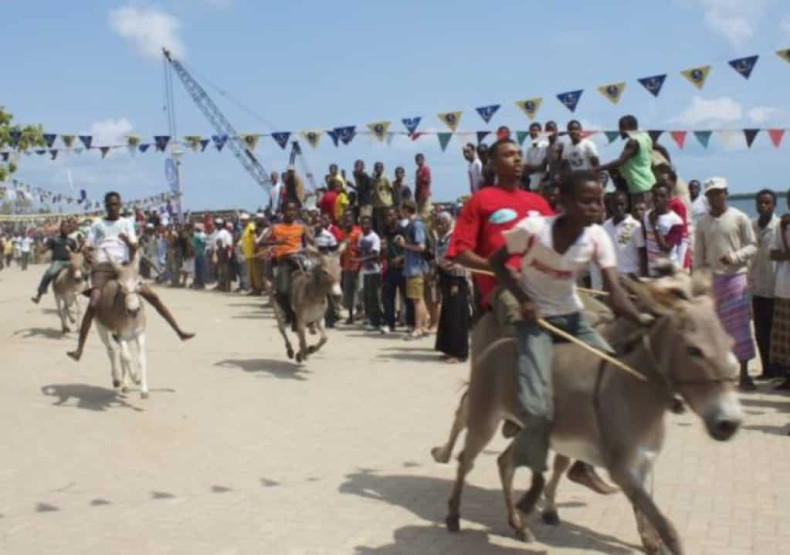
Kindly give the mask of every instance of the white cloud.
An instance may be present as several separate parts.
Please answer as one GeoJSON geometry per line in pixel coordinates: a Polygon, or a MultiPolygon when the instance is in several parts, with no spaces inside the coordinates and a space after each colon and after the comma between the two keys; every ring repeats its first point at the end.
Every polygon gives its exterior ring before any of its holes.
{"type": "Polygon", "coordinates": [[[110,26],[119,36],[132,42],[138,53],[145,57],[157,60],[161,59],[163,46],[168,49],[178,58],[183,58],[186,51],[184,44],[180,36],[180,22],[175,16],[154,8],[139,8],[132,6],[126,6],[111,11],[109,17],[110,26]]]}
{"type": "Polygon", "coordinates": [[[719,123],[734,122],[742,118],[744,112],[741,104],[729,97],[723,97],[707,100],[695,95],[690,107],[685,110],[678,115],[668,120],[669,123],[679,123],[685,125],[692,126],[704,123],[719,123]]]}
{"type": "Polygon", "coordinates": [[[780,22],[780,27],[782,32],[785,37],[790,38],[790,18],[785,18],[780,22]]]}
{"type": "Polygon", "coordinates": [[[706,25],[729,40],[736,47],[741,46],[755,35],[755,27],[763,14],[766,0],[694,0],[704,9],[705,15],[704,20],[706,25]]]}
{"type": "Polygon", "coordinates": [[[753,123],[763,123],[775,117],[780,112],[777,108],[765,106],[758,106],[747,111],[746,115],[753,123]]]}
{"type": "Polygon", "coordinates": [[[96,146],[114,146],[126,144],[125,136],[131,132],[133,128],[132,124],[126,117],[116,119],[110,119],[94,122],[90,127],[86,134],[90,135],[94,138],[92,144],[96,146]]]}

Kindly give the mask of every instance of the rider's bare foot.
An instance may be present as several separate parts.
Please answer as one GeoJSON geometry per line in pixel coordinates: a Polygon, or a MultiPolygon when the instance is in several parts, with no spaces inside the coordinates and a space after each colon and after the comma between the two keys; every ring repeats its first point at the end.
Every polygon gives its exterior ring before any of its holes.
{"type": "Polygon", "coordinates": [[[616,493],[618,489],[606,483],[596,472],[593,466],[581,461],[576,461],[567,474],[568,478],[572,481],[584,486],[598,494],[605,495],[616,493]]]}
{"type": "Polygon", "coordinates": [[[179,332],[179,337],[182,341],[186,341],[194,337],[196,333],[179,332]]]}
{"type": "Polygon", "coordinates": [[[37,295],[31,298],[31,301],[36,304],[39,304],[41,297],[37,295]]]}
{"type": "Polygon", "coordinates": [[[81,360],[82,352],[78,350],[74,350],[76,351],[71,351],[67,352],[67,356],[71,358],[76,361],[77,361],[81,360]]]}

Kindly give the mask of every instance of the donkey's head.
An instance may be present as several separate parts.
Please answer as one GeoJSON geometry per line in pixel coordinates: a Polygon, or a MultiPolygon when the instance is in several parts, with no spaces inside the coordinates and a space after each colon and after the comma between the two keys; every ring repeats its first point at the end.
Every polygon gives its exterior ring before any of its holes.
{"type": "Polygon", "coordinates": [[[658,317],[646,337],[648,350],[662,380],[673,393],[680,394],[693,411],[704,420],[709,435],[720,442],[730,439],[739,428],[742,421],[741,407],[734,386],[738,378],[739,364],[731,351],[733,342],[720,323],[711,294],[710,275],[700,271],[692,277],[682,273],[675,273],[647,282],[630,282],[625,285],[641,300],[642,307],[658,317]]]}
{"type": "Polygon", "coordinates": [[[69,255],[69,261],[68,272],[70,277],[77,283],[81,283],[85,281],[87,276],[86,275],[85,268],[86,264],[84,255],[80,252],[71,252],[69,255]]]}
{"type": "Polygon", "coordinates": [[[330,294],[336,297],[342,296],[342,290],[340,285],[341,277],[341,269],[339,255],[335,254],[326,254],[320,256],[320,261],[318,266],[315,270],[316,274],[316,278],[321,285],[330,287],[330,294]]]}
{"type": "Polygon", "coordinates": [[[121,265],[113,261],[108,257],[116,275],[115,279],[119,286],[119,292],[124,296],[124,309],[129,316],[136,316],[142,307],[142,301],[139,295],[139,290],[142,283],[138,270],[139,266],[140,255],[138,251],[131,263],[125,265],[121,265]]]}

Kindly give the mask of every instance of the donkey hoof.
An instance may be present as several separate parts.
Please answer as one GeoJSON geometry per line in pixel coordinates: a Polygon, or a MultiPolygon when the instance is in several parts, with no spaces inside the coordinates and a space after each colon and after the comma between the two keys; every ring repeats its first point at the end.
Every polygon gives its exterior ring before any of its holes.
{"type": "Polygon", "coordinates": [[[113,380],[113,387],[116,389],[120,388],[121,384],[120,380],[113,380]]]}
{"type": "Polygon", "coordinates": [[[62,333],[70,333],[71,331],[71,329],[67,326],[63,326],[62,329],[62,333]]]}
{"type": "Polygon", "coordinates": [[[450,458],[449,454],[445,452],[445,450],[441,447],[435,447],[431,450],[431,454],[435,462],[439,463],[444,464],[448,463],[450,458]]]}
{"type": "Polygon", "coordinates": [[[556,526],[560,524],[560,519],[556,510],[547,510],[542,513],[542,519],[545,524],[552,526],[556,526]]]}
{"type": "Polygon", "coordinates": [[[287,351],[287,355],[289,359],[293,359],[294,357],[294,352],[292,348],[288,348],[287,351]]]}
{"type": "Polygon", "coordinates": [[[295,359],[297,363],[300,363],[306,360],[306,357],[301,351],[297,353],[295,359]]]}
{"type": "Polygon", "coordinates": [[[515,535],[518,540],[522,542],[527,543],[531,542],[535,540],[534,536],[529,529],[525,527],[515,529],[515,535]]]}
{"type": "Polygon", "coordinates": [[[453,532],[451,533],[456,533],[460,531],[460,515],[448,515],[445,520],[445,523],[447,527],[448,531],[453,532]]]}
{"type": "Polygon", "coordinates": [[[309,346],[307,349],[307,353],[309,354],[313,354],[317,352],[318,350],[319,349],[315,346],[309,346]]]}
{"type": "Polygon", "coordinates": [[[128,393],[129,389],[128,386],[124,385],[121,388],[121,393],[125,394],[128,393]]]}
{"type": "Polygon", "coordinates": [[[140,395],[141,395],[141,399],[148,399],[149,397],[149,392],[147,391],[142,391],[140,395]]]}

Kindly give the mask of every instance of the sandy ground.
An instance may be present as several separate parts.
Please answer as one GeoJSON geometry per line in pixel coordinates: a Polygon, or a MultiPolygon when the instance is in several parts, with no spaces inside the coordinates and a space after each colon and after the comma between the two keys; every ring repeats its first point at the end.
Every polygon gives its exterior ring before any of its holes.
{"type": "MultiPolygon", "coordinates": [[[[0,272],[0,336],[2,340],[0,404],[0,554],[147,553],[234,554],[238,553],[481,554],[526,553],[637,553],[640,545],[630,507],[621,495],[602,498],[565,481],[559,491],[561,526],[548,528],[534,515],[529,521],[540,543],[518,544],[507,526],[495,463],[504,441],[499,437],[479,459],[464,496],[462,534],[451,535],[442,526],[454,467],[434,464],[429,448],[443,440],[467,369],[440,363],[429,339],[416,343],[349,330],[332,332],[327,348],[301,368],[287,360],[271,314],[261,308],[261,299],[214,293],[158,289],[185,327],[199,334],[189,343],[180,343],[160,318],[149,309],[150,398],[143,401],[135,390],[123,397],[112,390],[109,363],[96,334],[91,335],[83,362],[76,364],[64,355],[76,342],[75,334],[61,335],[51,296],[35,307],[29,300],[43,267],[35,266],[25,273],[15,269],[0,272]]],[[[730,444],[718,444],[707,438],[694,415],[671,416],[668,445],[656,468],[655,499],[681,531],[689,554],[787,553],[790,480],[789,398],[761,392],[745,397],[746,427],[730,444]]],[[[528,475],[520,473],[516,482],[525,487],[528,475]]]]}

